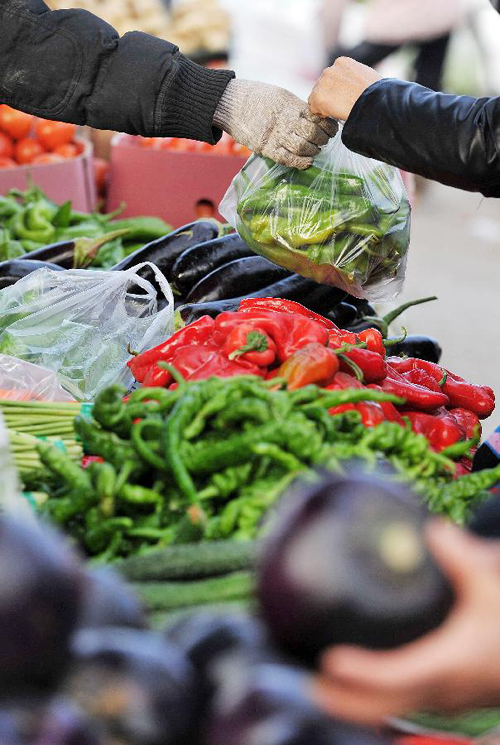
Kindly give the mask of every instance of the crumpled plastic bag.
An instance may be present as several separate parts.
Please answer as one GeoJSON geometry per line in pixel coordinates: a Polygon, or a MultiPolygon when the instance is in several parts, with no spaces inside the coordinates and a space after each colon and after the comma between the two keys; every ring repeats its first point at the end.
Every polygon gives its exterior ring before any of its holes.
{"type": "Polygon", "coordinates": [[[312,167],[304,171],[284,167],[262,157],[252,156],[233,181],[220,206],[220,212],[254,251],[278,265],[323,284],[334,285],[357,297],[377,301],[392,299],[401,291],[405,274],[410,236],[410,206],[401,176],[397,169],[349,151],[342,142],[341,130],[317,156],[312,167]]]}
{"type": "Polygon", "coordinates": [[[71,402],[75,399],[65,391],[58,382],[56,373],[41,366],[33,364],[12,356],[0,354],[0,398],[5,399],[23,401],[71,402]]]}
{"type": "Polygon", "coordinates": [[[10,355],[54,371],[61,386],[77,400],[91,400],[103,388],[116,382],[129,387],[134,380],[126,364],[133,350],[139,352],[155,346],[174,332],[174,298],[168,282],[156,266],[145,262],[125,271],[101,271],[71,270],[58,272],[43,268],[26,276],[13,285],[0,291],[0,354],[10,355]],[[157,281],[167,301],[167,306],[158,312],[157,294],[152,284],[138,273],[145,266],[152,267],[157,281]]]}

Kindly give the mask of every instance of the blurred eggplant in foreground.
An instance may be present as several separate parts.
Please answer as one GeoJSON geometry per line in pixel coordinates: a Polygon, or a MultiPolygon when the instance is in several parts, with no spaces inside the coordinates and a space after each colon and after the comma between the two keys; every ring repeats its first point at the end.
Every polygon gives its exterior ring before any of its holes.
{"type": "Polygon", "coordinates": [[[198,722],[198,686],[193,669],[183,652],[157,633],[118,628],[80,631],[75,637],[73,647],[74,661],[65,684],[65,693],[104,730],[108,737],[136,745],[192,745],[198,722]]]}
{"type": "Polygon", "coordinates": [[[353,471],[346,477],[330,474],[319,477],[317,481],[300,486],[283,501],[283,515],[271,531],[262,555],[258,576],[258,591],[262,614],[277,644],[305,664],[315,665],[319,654],[326,648],[338,644],[353,644],[375,649],[391,648],[410,642],[435,628],[446,618],[454,599],[452,588],[434,561],[425,543],[424,529],[428,513],[406,485],[353,471]]]}
{"type": "Polygon", "coordinates": [[[132,590],[112,568],[103,566],[86,570],[85,590],[78,624],[79,628],[99,628],[112,626],[117,627],[146,628],[147,624],[144,610],[138,598],[132,590]]]}
{"type": "Polygon", "coordinates": [[[20,524],[2,515],[0,519],[0,693],[11,696],[18,690],[26,692],[32,689],[50,690],[65,672],[70,656],[69,651],[70,637],[77,623],[83,589],[83,573],[63,541],[47,529],[42,530],[35,525],[20,524]]]}

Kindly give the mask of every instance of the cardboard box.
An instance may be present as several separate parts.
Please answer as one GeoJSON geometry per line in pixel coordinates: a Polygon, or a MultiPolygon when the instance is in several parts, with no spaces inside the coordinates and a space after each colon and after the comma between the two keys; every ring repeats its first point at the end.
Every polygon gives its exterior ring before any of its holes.
{"type": "Polygon", "coordinates": [[[59,163],[21,166],[0,170],[0,195],[5,195],[11,187],[26,190],[29,185],[29,178],[35,184],[41,187],[48,197],[58,204],[62,204],[68,200],[72,202],[73,209],[85,212],[92,212],[96,206],[96,194],[92,159],[93,155],[92,144],[85,140],[77,140],[83,147],[82,153],[76,157],[65,160],[59,163]]]}
{"type": "Polygon", "coordinates": [[[207,201],[214,205],[214,217],[222,220],[218,207],[230,183],[245,163],[246,159],[233,156],[206,155],[202,153],[187,153],[142,147],[139,143],[139,138],[121,134],[113,138],[111,152],[111,168],[107,206],[108,212],[116,209],[123,203],[127,204],[122,216],[150,215],[160,217],[175,227],[185,225],[198,217],[197,206],[199,202],[207,201]]]}

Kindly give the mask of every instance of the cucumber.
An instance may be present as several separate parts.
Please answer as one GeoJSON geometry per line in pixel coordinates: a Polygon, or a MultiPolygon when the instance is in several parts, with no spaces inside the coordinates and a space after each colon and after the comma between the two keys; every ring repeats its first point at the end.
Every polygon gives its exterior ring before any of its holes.
{"type": "Polygon", "coordinates": [[[176,545],[157,550],[152,550],[137,556],[132,556],[118,562],[114,565],[127,580],[139,582],[203,578],[246,569],[252,566],[258,545],[254,542],[218,541],[190,544],[176,545]]]}
{"type": "Polygon", "coordinates": [[[159,582],[137,583],[131,585],[148,611],[166,611],[181,608],[248,599],[253,595],[254,581],[254,576],[252,572],[236,572],[219,577],[187,582],[159,582]]]}

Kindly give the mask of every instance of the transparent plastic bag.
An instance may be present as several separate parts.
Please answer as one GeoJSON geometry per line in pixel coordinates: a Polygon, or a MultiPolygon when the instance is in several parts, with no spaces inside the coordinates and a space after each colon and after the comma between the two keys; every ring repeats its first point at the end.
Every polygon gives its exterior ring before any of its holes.
{"type": "Polygon", "coordinates": [[[0,399],[27,401],[65,402],[75,401],[73,397],[63,390],[58,381],[56,373],[41,366],[33,364],[12,356],[0,354],[0,399]]]}
{"type": "Polygon", "coordinates": [[[130,349],[139,352],[157,345],[174,332],[174,304],[172,292],[166,279],[155,265],[144,263],[125,271],[102,271],[72,270],[57,272],[44,268],[30,274],[0,292],[0,353],[16,357],[56,372],[60,385],[77,400],[92,400],[99,390],[113,383],[132,384],[133,378],[126,364],[130,357],[130,349]],[[167,301],[167,306],[158,312],[157,294],[152,284],[140,276],[139,272],[145,266],[150,266],[167,301]]]}
{"type": "Polygon", "coordinates": [[[220,206],[220,212],[254,251],[278,265],[323,284],[335,285],[355,296],[375,301],[391,299],[401,291],[404,279],[410,235],[410,206],[400,173],[395,168],[351,152],[343,145],[340,131],[321,152],[310,169],[302,171],[281,166],[261,157],[252,156],[233,181],[220,206]]]}

